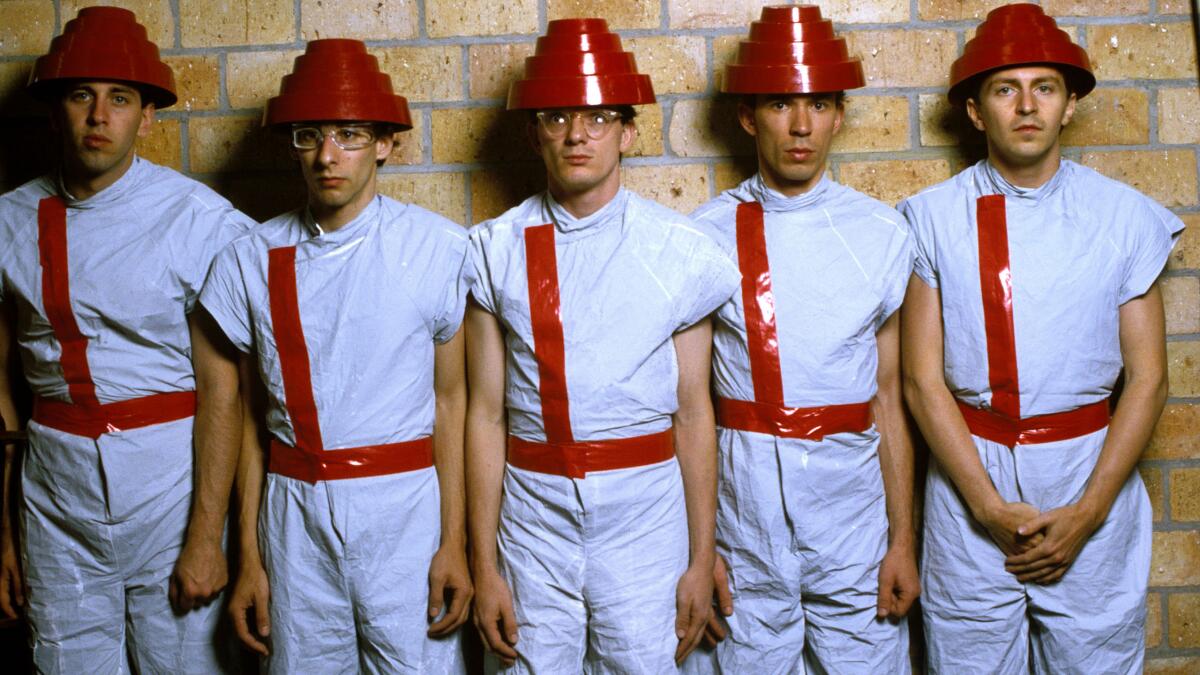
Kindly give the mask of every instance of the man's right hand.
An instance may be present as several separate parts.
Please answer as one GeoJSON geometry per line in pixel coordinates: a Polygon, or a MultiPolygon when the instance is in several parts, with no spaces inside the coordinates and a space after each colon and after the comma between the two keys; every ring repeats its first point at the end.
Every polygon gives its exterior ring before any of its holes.
{"type": "Polygon", "coordinates": [[[515,649],[518,639],[517,625],[510,588],[496,569],[490,569],[481,573],[477,573],[475,579],[475,592],[474,623],[485,645],[495,653],[501,664],[505,667],[512,666],[519,655],[515,649]]]}
{"type": "Polygon", "coordinates": [[[728,579],[727,566],[722,556],[716,555],[713,573],[713,593],[716,606],[707,623],[702,642],[708,648],[713,648],[727,637],[729,630],[724,618],[733,615],[733,604],[728,579]]]}
{"type": "Polygon", "coordinates": [[[240,571],[231,594],[228,608],[237,636],[248,648],[264,656],[269,654],[269,649],[265,641],[270,635],[269,599],[270,594],[267,574],[260,564],[245,564],[240,571]],[[255,630],[250,630],[248,617],[252,609],[255,623],[255,630]]]}
{"type": "Polygon", "coordinates": [[[1040,531],[1030,536],[1023,536],[1018,533],[1018,528],[1038,516],[1039,512],[1037,508],[1029,504],[1021,502],[1002,502],[1000,505],[987,510],[977,519],[988,532],[991,538],[1006,556],[1016,555],[1029,550],[1039,544],[1044,537],[1040,531]]]}
{"type": "Polygon", "coordinates": [[[25,600],[24,586],[14,534],[10,527],[3,527],[0,533],[0,610],[6,618],[14,619],[18,618],[18,609],[24,606],[25,600]]]}

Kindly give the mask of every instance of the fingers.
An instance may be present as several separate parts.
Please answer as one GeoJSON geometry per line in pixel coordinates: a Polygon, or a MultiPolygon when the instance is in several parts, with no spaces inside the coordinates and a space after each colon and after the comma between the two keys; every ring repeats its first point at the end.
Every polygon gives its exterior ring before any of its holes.
{"type": "Polygon", "coordinates": [[[733,612],[733,600],[728,581],[728,577],[723,559],[718,556],[718,562],[714,568],[714,594],[716,598],[717,604],[723,616],[731,616],[733,612]]]}
{"type": "Polygon", "coordinates": [[[258,634],[264,638],[269,636],[271,632],[271,625],[269,611],[269,592],[264,586],[256,595],[254,605],[258,634]]]}
{"type": "Polygon", "coordinates": [[[878,585],[877,596],[877,609],[876,614],[877,618],[883,618],[890,615],[894,611],[893,596],[895,581],[892,574],[888,570],[886,564],[881,571],[878,585]]]}
{"type": "Polygon", "coordinates": [[[444,637],[452,633],[466,621],[469,610],[469,601],[471,594],[470,589],[450,588],[451,602],[444,615],[441,619],[430,625],[427,632],[429,636],[435,638],[444,637]]]}
{"type": "Polygon", "coordinates": [[[700,643],[708,618],[712,613],[710,605],[697,606],[692,603],[687,603],[677,611],[676,632],[679,642],[675,654],[676,663],[680,664],[693,649],[700,643]]]}
{"type": "Polygon", "coordinates": [[[502,618],[496,620],[484,620],[477,625],[484,642],[504,665],[508,666],[513,664],[518,656],[514,647],[515,641],[510,642],[506,636],[506,629],[501,626],[507,622],[502,618]]]}
{"type": "Polygon", "coordinates": [[[431,574],[429,580],[429,590],[427,616],[431,620],[436,618],[441,614],[444,603],[445,581],[445,576],[440,574],[431,574]]]}
{"type": "MultiPolygon", "coordinates": [[[[229,609],[236,634],[240,641],[248,648],[264,656],[270,654],[267,646],[250,630],[247,619],[249,608],[248,603],[239,598],[235,597],[231,602],[229,609]]],[[[261,630],[265,612],[260,604],[256,603],[254,608],[256,617],[259,624],[259,634],[266,635],[261,630]]]]}
{"type": "Polygon", "coordinates": [[[718,643],[724,640],[728,634],[728,628],[724,620],[715,612],[711,612],[702,635],[702,644],[709,648],[715,648],[718,643]]]}
{"type": "Polygon", "coordinates": [[[181,589],[182,583],[174,573],[170,579],[168,592],[169,600],[172,606],[179,612],[188,612],[193,608],[193,604],[185,592],[181,589]]]}
{"type": "Polygon", "coordinates": [[[0,612],[5,617],[9,619],[16,619],[18,616],[16,608],[17,606],[11,597],[9,590],[9,579],[3,579],[0,583],[0,612]]]}

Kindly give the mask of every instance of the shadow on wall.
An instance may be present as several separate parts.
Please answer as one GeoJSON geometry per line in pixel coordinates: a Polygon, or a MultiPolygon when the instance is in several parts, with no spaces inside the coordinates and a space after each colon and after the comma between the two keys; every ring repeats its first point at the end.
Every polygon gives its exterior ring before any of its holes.
{"type": "MultiPolygon", "coordinates": [[[[738,106],[742,99],[741,95],[719,94],[703,101],[703,105],[696,117],[692,128],[683,133],[695,133],[700,144],[696,151],[674,146],[675,154],[698,152],[703,155],[726,158],[728,165],[724,168],[718,168],[715,189],[717,193],[732,187],[754,175],[758,168],[755,141],[741,126],[738,120],[738,106]]],[[[689,139],[685,137],[677,139],[673,133],[671,139],[673,146],[689,139]]]]}
{"type": "MultiPolygon", "coordinates": [[[[0,94],[0,119],[5,127],[4,142],[0,144],[0,193],[6,192],[49,171],[54,166],[58,153],[58,142],[50,127],[46,107],[33,99],[23,87],[6,87],[0,94]]],[[[19,75],[23,82],[28,76],[27,70],[19,75]]]]}
{"type": "Polygon", "coordinates": [[[305,201],[306,189],[285,137],[260,126],[258,117],[229,119],[212,118],[191,120],[189,157],[193,174],[232,202],[234,206],[256,220],[263,221],[298,207],[305,201]]]}

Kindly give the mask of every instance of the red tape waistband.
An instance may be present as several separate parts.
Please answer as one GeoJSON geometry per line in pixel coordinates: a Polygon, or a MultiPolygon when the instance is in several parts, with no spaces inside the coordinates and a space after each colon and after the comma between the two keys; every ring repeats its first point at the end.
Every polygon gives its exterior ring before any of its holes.
{"type": "Polygon", "coordinates": [[[672,429],[637,437],[565,443],[545,443],[525,440],[509,435],[507,462],[520,469],[574,478],[583,478],[590,472],[629,468],[648,465],[668,460],[675,455],[672,429]]]}
{"type": "Polygon", "coordinates": [[[802,408],[791,408],[741,400],[718,398],[715,409],[718,427],[773,435],[778,437],[817,440],[836,433],[865,431],[872,426],[872,418],[869,402],[802,408]]]}
{"type": "Polygon", "coordinates": [[[1105,399],[1073,410],[1018,419],[1013,419],[988,410],[973,407],[961,401],[956,401],[970,432],[974,435],[1012,448],[1019,444],[1033,444],[1067,440],[1096,432],[1106,427],[1109,422],[1109,401],[1105,399]]]}
{"type": "Polygon", "coordinates": [[[158,394],[111,403],[92,405],[79,405],[35,396],[32,419],[40,424],[63,432],[95,439],[103,435],[189,418],[196,413],[196,395],[193,390],[158,394]]]}
{"type": "Polygon", "coordinates": [[[273,439],[270,445],[269,472],[314,484],[319,481],[369,477],[409,472],[433,466],[433,446],[431,436],[408,441],[388,444],[329,450],[307,451],[273,439]]]}

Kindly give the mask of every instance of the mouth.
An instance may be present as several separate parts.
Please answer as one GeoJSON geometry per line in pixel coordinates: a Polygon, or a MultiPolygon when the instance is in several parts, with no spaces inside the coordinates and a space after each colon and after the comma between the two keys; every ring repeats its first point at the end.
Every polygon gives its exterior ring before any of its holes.
{"type": "Polygon", "coordinates": [[[338,177],[320,177],[316,180],[319,186],[325,188],[335,188],[345,183],[346,179],[338,177]]]}
{"type": "Polygon", "coordinates": [[[85,147],[91,149],[97,149],[105,146],[111,144],[111,139],[99,134],[91,134],[84,136],[82,140],[85,147]]]}
{"type": "Polygon", "coordinates": [[[786,151],[786,155],[794,161],[801,162],[808,160],[814,153],[813,150],[805,148],[793,148],[786,151]]]}
{"type": "Polygon", "coordinates": [[[587,155],[568,155],[563,157],[564,161],[571,165],[583,165],[590,161],[591,156],[587,155]]]}
{"type": "Polygon", "coordinates": [[[1020,133],[1031,133],[1041,131],[1041,127],[1036,125],[1031,124],[1027,124],[1016,127],[1015,130],[1020,133]]]}

